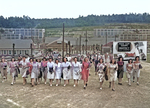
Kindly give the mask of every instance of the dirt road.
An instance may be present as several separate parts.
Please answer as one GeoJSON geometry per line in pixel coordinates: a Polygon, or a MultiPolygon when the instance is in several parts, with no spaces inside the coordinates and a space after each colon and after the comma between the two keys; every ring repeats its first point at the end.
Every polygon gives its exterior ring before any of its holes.
{"type": "Polygon", "coordinates": [[[55,81],[52,87],[48,86],[43,83],[34,87],[32,87],[29,83],[29,78],[28,80],[28,84],[24,86],[22,86],[22,79],[23,78],[19,77],[16,83],[12,87],[10,84],[10,76],[7,82],[1,83],[0,81],[0,108],[18,108],[16,107],[23,108],[150,108],[150,63],[142,63],[143,69],[141,70],[140,85],[138,86],[134,83],[129,87],[127,84],[127,80],[125,75],[124,74],[123,85],[117,85],[117,81],[115,85],[117,91],[113,91],[108,87],[108,83],[109,82],[105,81],[103,86],[103,90],[99,90],[99,83],[98,76],[94,76],[94,69],[92,66],[91,71],[91,77],[90,75],[88,86],[86,90],[83,89],[83,82],[81,81],[79,82],[79,86],[74,88],[73,85],[73,81],[72,79],[69,86],[63,87],[63,84],[57,87],[55,85],[55,81]]]}

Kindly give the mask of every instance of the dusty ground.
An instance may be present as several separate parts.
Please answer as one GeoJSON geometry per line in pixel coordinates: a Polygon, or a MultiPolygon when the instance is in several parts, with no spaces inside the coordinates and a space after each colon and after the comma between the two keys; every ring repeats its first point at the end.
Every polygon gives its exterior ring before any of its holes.
{"type": "Polygon", "coordinates": [[[88,86],[86,90],[83,89],[83,83],[81,80],[78,87],[74,88],[73,87],[73,82],[72,80],[69,86],[63,87],[63,84],[57,87],[55,86],[51,87],[47,85],[41,84],[34,87],[32,87],[28,84],[24,86],[22,86],[22,79],[19,77],[16,84],[12,86],[10,84],[10,77],[8,81],[4,83],[0,83],[0,108],[10,108],[8,107],[14,108],[18,107],[31,108],[58,108],[56,107],[63,108],[115,108],[150,108],[150,63],[143,63],[144,70],[143,68],[141,71],[140,84],[138,87],[135,82],[131,84],[133,85],[129,87],[127,84],[127,80],[125,75],[124,74],[123,85],[121,86],[117,85],[117,81],[116,84],[116,90],[115,92],[111,91],[112,90],[108,88],[108,83],[106,80],[104,83],[103,90],[99,90],[99,85],[98,76],[94,76],[94,69],[92,66],[91,71],[91,77],[90,75],[88,86]]]}

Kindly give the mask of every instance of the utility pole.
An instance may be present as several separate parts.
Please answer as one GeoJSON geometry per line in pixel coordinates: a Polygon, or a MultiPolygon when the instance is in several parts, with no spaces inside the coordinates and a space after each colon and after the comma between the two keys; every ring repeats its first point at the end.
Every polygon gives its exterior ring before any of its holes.
{"type": "Polygon", "coordinates": [[[94,48],[95,45],[93,43],[93,53],[95,49],[94,48]]]}
{"type": "Polygon", "coordinates": [[[87,54],[87,40],[88,42],[87,37],[87,30],[86,33],[86,56],[87,54]]]}
{"type": "Polygon", "coordinates": [[[63,48],[61,49],[63,49],[62,53],[62,57],[64,57],[64,22],[63,24],[63,35],[62,46],[63,48]]]}
{"type": "Polygon", "coordinates": [[[15,54],[15,44],[13,42],[13,57],[15,54]]]}
{"type": "Polygon", "coordinates": [[[73,53],[73,44],[72,46],[72,55],[73,53]]]}
{"type": "Polygon", "coordinates": [[[76,54],[78,54],[78,37],[76,40],[76,54]]]}
{"type": "Polygon", "coordinates": [[[80,36],[80,45],[79,46],[80,54],[81,56],[81,34],[80,36]]]}
{"type": "Polygon", "coordinates": [[[106,45],[107,43],[107,30],[105,30],[106,32],[106,45]]]}
{"type": "Polygon", "coordinates": [[[103,44],[101,44],[101,55],[102,53],[102,48],[103,44]]]}
{"type": "Polygon", "coordinates": [[[82,46],[83,53],[84,55],[84,43],[82,46]]]}
{"type": "Polygon", "coordinates": [[[32,34],[32,27],[31,30],[31,38],[34,44],[34,36],[32,34]]]}
{"type": "Polygon", "coordinates": [[[68,41],[69,49],[69,56],[70,54],[70,41],[68,41]]]}
{"type": "Polygon", "coordinates": [[[67,46],[67,42],[66,44],[66,55],[68,51],[67,46]]]}
{"type": "Polygon", "coordinates": [[[32,46],[32,42],[30,45],[31,52],[31,56],[32,58],[32,53],[33,51],[32,46]]]}

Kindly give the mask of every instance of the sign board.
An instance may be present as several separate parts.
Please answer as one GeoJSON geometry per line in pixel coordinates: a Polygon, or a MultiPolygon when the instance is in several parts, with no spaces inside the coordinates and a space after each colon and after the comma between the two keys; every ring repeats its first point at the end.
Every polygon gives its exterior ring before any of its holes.
{"type": "Polygon", "coordinates": [[[118,42],[113,42],[113,53],[114,57],[118,56],[117,57],[121,56],[125,59],[123,60],[135,59],[135,56],[139,56],[141,60],[146,60],[147,58],[147,41],[116,41],[118,42]]]}
{"type": "Polygon", "coordinates": [[[130,51],[131,47],[131,43],[129,42],[118,42],[118,52],[125,52],[130,51]]]}

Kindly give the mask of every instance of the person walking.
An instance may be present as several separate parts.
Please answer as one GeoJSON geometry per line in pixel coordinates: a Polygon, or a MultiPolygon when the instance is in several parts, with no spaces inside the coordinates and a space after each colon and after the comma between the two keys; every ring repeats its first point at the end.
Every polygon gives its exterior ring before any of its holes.
{"type": "Polygon", "coordinates": [[[48,69],[47,78],[48,78],[50,82],[49,85],[52,86],[52,83],[54,79],[54,62],[52,60],[54,59],[50,58],[49,59],[49,60],[47,64],[47,71],[48,69]]]}
{"type": "Polygon", "coordinates": [[[81,78],[84,82],[84,89],[86,89],[89,75],[89,71],[90,63],[88,62],[88,58],[86,57],[85,56],[84,61],[82,64],[82,70],[81,75],[82,73],[82,78],[81,78]]]}
{"type": "Polygon", "coordinates": [[[81,67],[80,62],[77,62],[77,57],[75,57],[74,60],[74,62],[72,62],[72,68],[73,72],[74,86],[75,88],[78,84],[78,82],[80,77],[81,67]]]}

